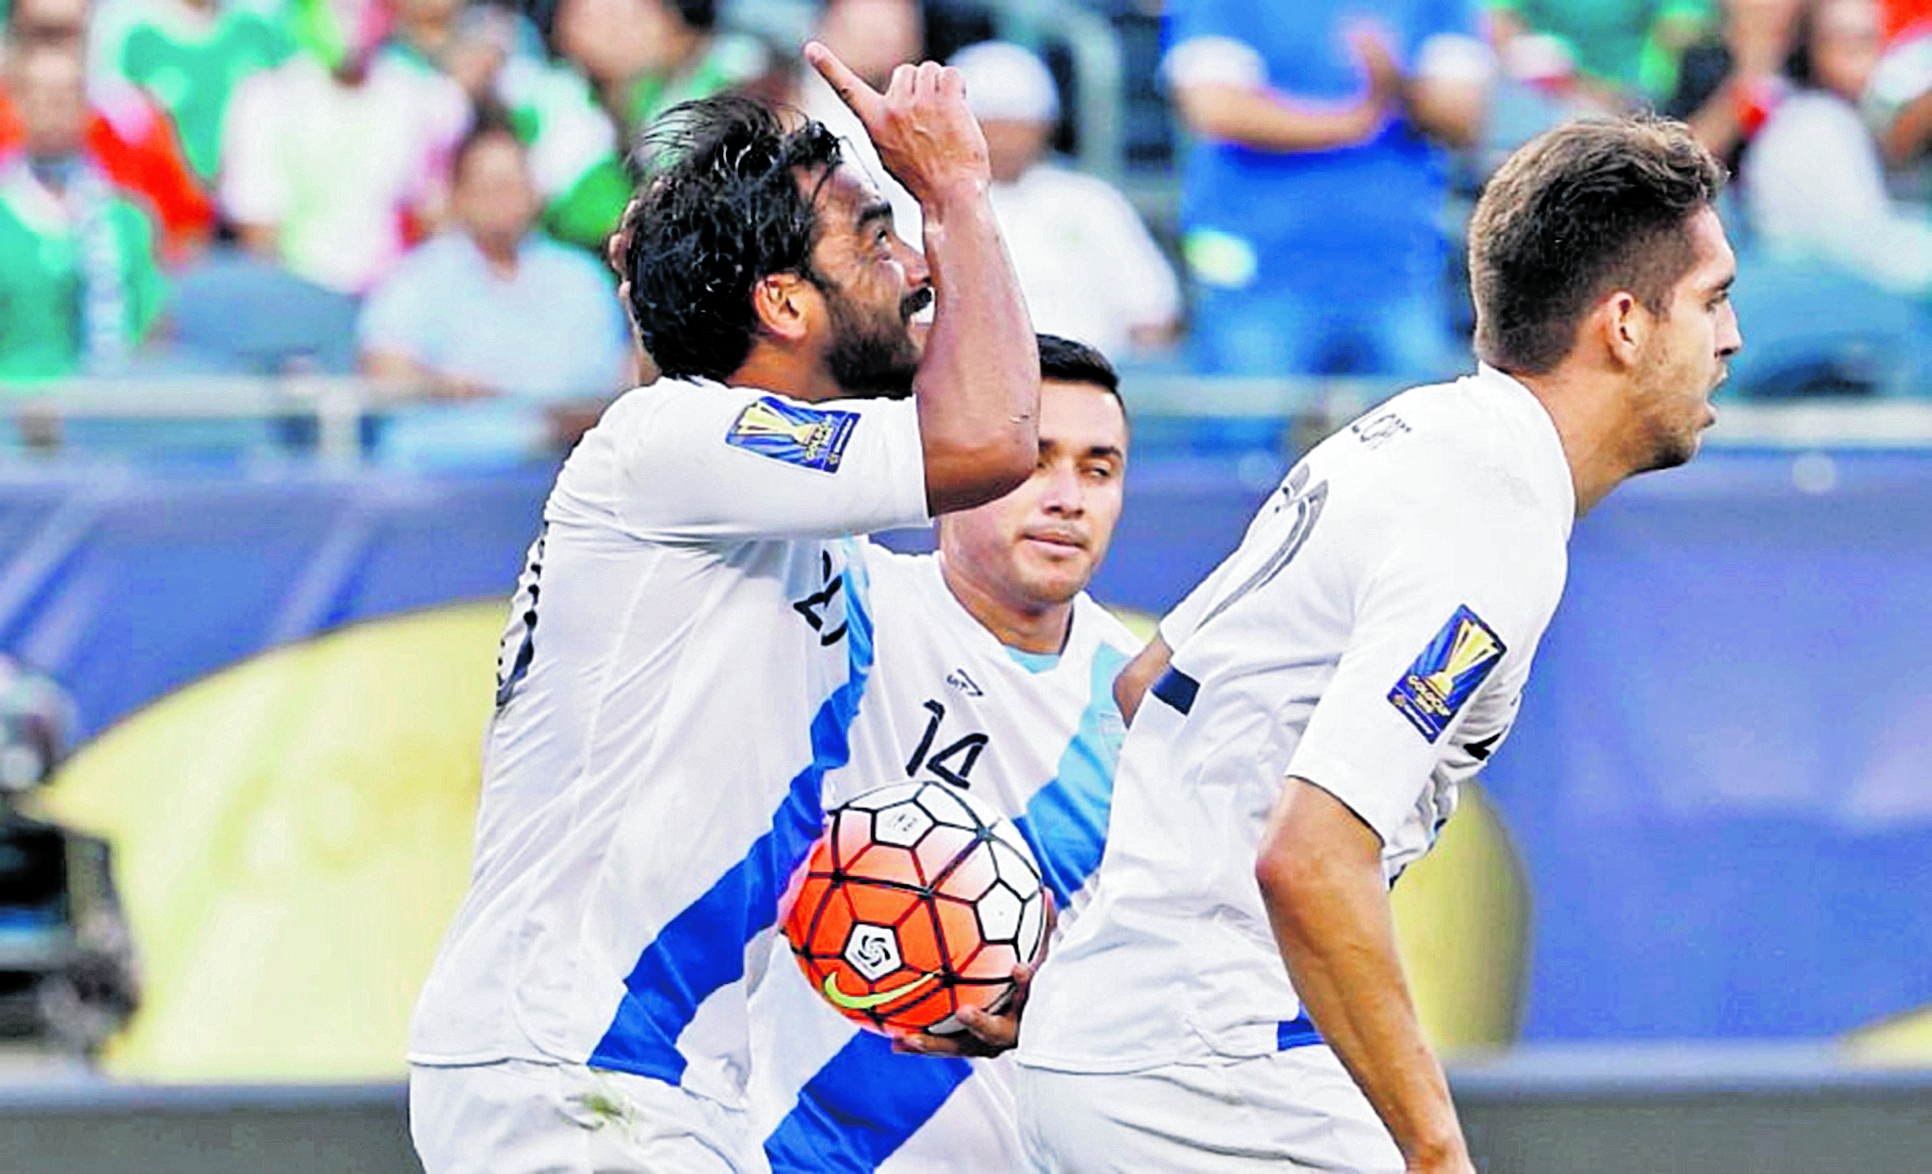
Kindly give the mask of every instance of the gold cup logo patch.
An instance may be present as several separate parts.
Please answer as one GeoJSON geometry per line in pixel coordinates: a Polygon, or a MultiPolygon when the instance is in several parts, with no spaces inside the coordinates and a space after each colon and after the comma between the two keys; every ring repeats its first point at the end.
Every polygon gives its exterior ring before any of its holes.
{"type": "Polygon", "coordinates": [[[1423,680],[1436,696],[1445,700],[1452,694],[1458,679],[1475,667],[1494,657],[1499,651],[1499,644],[1495,637],[1480,625],[1466,618],[1460,624],[1444,667],[1423,680]]]}
{"type": "Polygon", "coordinates": [[[822,444],[831,424],[824,420],[796,420],[789,418],[768,404],[758,401],[748,406],[739,423],[737,433],[744,437],[787,441],[810,453],[822,444]]]}

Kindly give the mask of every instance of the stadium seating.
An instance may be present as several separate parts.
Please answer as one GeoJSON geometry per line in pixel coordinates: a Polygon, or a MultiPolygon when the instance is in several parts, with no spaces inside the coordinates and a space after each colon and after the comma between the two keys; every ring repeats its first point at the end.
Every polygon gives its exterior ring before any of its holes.
{"type": "Polygon", "coordinates": [[[312,284],[273,264],[238,250],[217,251],[176,278],[173,311],[175,349],[215,370],[240,374],[273,375],[293,372],[347,374],[355,370],[355,327],[357,304],[353,297],[312,284]]]}
{"type": "Polygon", "coordinates": [[[1747,345],[1732,362],[1728,395],[1761,400],[1785,400],[1824,396],[1881,396],[1932,395],[1928,351],[1932,349],[1932,321],[1916,300],[1891,292],[1859,276],[1821,262],[1777,257],[1746,246],[1740,250],[1739,275],[1732,294],[1747,345]]]}

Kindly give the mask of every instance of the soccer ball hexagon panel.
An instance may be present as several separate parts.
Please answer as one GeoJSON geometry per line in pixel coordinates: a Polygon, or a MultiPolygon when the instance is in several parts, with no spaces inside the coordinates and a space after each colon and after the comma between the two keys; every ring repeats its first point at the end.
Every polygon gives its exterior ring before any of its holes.
{"type": "Polygon", "coordinates": [[[996,1007],[1010,995],[1012,967],[1038,958],[1046,932],[1046,897],[1036,859],[1016,826],[984,801],[950,784],[933,780],[898,784],[867,792],[834,811],[794,885],[783,929],[808,982],[840,1013],[872,1029],[958,1030],[956,1012],[966,1005],[996,1007]]]}

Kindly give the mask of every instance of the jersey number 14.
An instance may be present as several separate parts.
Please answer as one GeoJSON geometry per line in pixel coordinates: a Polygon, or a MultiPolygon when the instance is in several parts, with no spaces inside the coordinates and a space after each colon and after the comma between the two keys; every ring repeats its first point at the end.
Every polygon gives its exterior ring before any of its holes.
{"type": "Polygon", "coordinates": [[[971,732],[936,750],[941,727],[946,715],[946,708],[941,702],[929,699],[922,704],[929,715],[922,737],[905,765],[906,775],[911,778],[917,775],[922,766],[935,777],[962,788],[970,787],[969,777],[989,739],[985,733],[971,732]]]}

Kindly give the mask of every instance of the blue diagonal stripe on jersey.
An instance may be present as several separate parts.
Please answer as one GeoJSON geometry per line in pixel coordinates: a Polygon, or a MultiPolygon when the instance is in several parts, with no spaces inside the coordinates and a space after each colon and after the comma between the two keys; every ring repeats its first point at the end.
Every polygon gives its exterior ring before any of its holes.
{"type": "MultiPolygon", "coordinates": [[[[833,1171],[839,1174],[870,1174],[921,1128],[973,1071],[966,1061],[894,1054],[885,1038],[861,1030],[805,1084],[792,1111],[768,1136],[765,1148],[775,1174],[833,1171]]],[[[1015,821],[1041,865],[1046,882],[1063,908],[1098,865],[1103,849],[1122,726],[1112,699],[1112,682],[1128,657],[1108,646],[1099,647],[1090,672],[1089,701],[1052,781],[1035,794],[1015,821]]]]}
{"type": "Polygon", "coordinates": [[[609,1028],[589,1059],[590,1065],[678,1083],[687,1063],[676,1042],[706,997],[743,977],[746,947],[757,934],[774,924],[783,889],[818,837],[824,821],[822,780],[826,773],[847,763],[850,753],[849,735],[873,664],[873,626],[867,607],[864,573],[856,551],[848,550],[846,569],[848,677],[817,710],[810,727],[811,762],[793,778],[774,814],[771,827],[711,888],[673,918],[645,949],[625,981],[626,993],[609,1028]]]}
{"type": "Polygon", "coordinates": [[[947,1098],[973,1074],[969,1061],[954,1057],[922,1057],[893,1053],[889,1039],[869,1031],[859,1031],[805,1085],[793,1110],[766,1139],[765,1150],[774,1174],[871,1174],[941,1107],[947,1098]]]}
{"type": "Polygon", "coordinates": [[[1097,651],[1092,664],[1089,700],[1076,731],[1061,759],[1054,781],[1036,792],[1015,822],[1039,861],[1047,884],[1062,910],[1100,862],[1109,818],[1112,788],[1118,762],[1122,724],[1112,696],[1112,682],[1127,659],[1124,654],[1104,644],[1097,651]]]}

